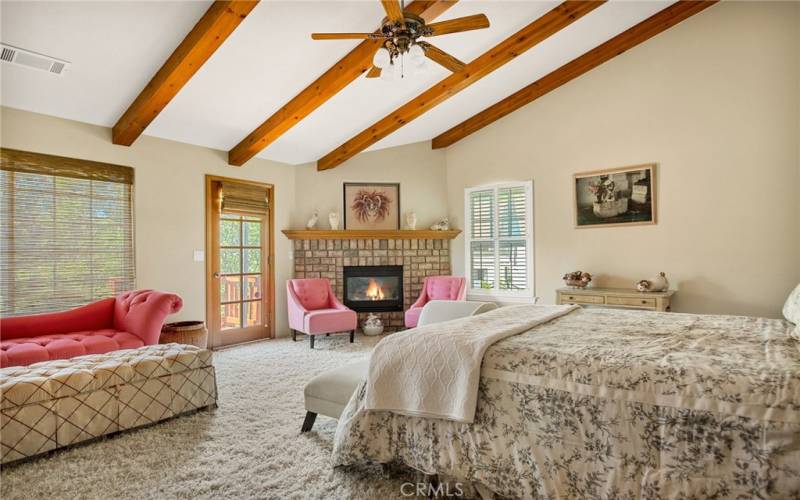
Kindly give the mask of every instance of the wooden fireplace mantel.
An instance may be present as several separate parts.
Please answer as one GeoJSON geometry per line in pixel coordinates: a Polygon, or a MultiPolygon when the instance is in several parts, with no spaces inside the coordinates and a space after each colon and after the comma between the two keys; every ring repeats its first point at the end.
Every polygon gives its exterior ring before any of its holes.
{"type": "Polygon", "coordinates": [[[455,229],[445,231],[423,230],[290,230],[286,229],[282,231],[286,237],[292,240],[334,240],[357,239],[399,239],[403,240],[420,239],[453,239],[459,235],[462,231],[455,229]]]}

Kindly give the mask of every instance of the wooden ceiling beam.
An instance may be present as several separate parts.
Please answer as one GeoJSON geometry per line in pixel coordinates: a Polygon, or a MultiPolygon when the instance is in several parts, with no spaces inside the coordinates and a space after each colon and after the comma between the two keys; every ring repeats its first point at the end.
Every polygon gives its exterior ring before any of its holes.
{"type": "Polygon", "coordinates": [[[349,140],[316,162],[318,171],[334,168],[426,112],[460,91],[466,88],[601,5],[605,1],[566,1],[556,7],[466,65],[463,69],[448,76],[424,92],[349,140]]]}
{"type": "Polygon", "coordinates": [[[130,106],[119,119],[112,129],[112,143],[120,145],[130,146],[207,60],[237,27],[258,3],[258,0],[236,0],[234,1],[215,1],[153,77],[130,106]]]}
{"type": "Polygon", "coordinates": [[[662,10],[631,28],[566,64],[504,99],[432,139],[432,149],[437,149],[447,147],[522,107],[634,47],[714,4],[717,1],[679,1],[662,10]]]}
{"type": "MultiPolygon", "coordinates": [[[[343,89],[371,67],[374,54],[381,44],[382,40],[366,40],[361,43],[260,125],[232,149],[228,152],[228,163],[235,166],[240,166],[264,149],[290,129],[343,89]]],[[[457,0],[417,0],[406,6],[405,11],[422,17],[426,22],[430,22],[456,4],[457,0]]]]}

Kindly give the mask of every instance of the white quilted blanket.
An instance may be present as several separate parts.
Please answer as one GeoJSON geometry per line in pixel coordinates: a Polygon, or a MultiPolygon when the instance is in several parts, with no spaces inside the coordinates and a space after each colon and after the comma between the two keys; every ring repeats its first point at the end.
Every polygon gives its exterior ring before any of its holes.
{"type": "Polygon", "coordinates": [[[569,313],[578,306],[525,305],[505,307],[477,316],[424,326],[391,335],[377,345],[372,354],[366,384],[365,409],[391,411],[405,415],[438,418],[467,423],[473,422],[476,408],[481,365],[485,351],[494,343],[569,313]]]}

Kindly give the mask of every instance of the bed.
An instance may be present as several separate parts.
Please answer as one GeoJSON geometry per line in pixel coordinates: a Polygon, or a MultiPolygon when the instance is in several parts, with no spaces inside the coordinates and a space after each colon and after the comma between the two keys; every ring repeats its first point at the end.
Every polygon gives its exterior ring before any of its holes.
{"type": "MultiPolygon", "coordinates": [[[[545,314],[546,319],[490,344],[482,354],[475,377],[474,415],[460,419],[387,405],[384,410],[368,403],[376,391],[370,381],[375,371],[402,372],[402,368],[380,365],[374,353],[367,382],[362,382],[340,418],[334,442],[333,465],[357,467],[364,464],[393,464],[468,485],[483,496],[522,498],[800,498],[800,342],[791,335],[797,331],[790,321],[749,317],[647,312],[606,309],[558,309],[566,306],[514,306],[468,318],[396,334],[382,341],[376,349],[395,337],[408,346],[427,338],[451,339],[485,317],[479,329],[488,330],[526,314],[545,314]]],[[[441,373],[426,380],[396,381],[401,394],[415,385],[434,394],[445,386],[441,373]]],[[[420,369],[443,364],[433,357],[415,361],[420,369]]]]}

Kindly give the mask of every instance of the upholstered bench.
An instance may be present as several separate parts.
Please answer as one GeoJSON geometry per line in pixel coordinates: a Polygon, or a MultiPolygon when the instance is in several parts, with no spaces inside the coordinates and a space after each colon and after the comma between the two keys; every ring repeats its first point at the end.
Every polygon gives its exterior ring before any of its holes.
{"type": "Polygon", "coordinates": [[[11,367],[0,370],[0,461],[4,464],[122,431],[150,424],[198,409],[215,405],[217,396],[215,375],[211,352],[192,346],[176,344],[162,344],[101,354],[81,356],[66,360],[52,360],[21,367],[11,367]]]}
{"type": "Polygon", "coordinates": [[[306,415],[300,432],[308,432],[312,427],[317,415],[320,414],[338,419],[359,384],[366,376],[369,365],[369,357],[360,361],[341,366],[324,372],[312,379],[304,388],[306,415]]]}
{"type": "MultiPolygon", "coordinates": [[[[369,358],[339,367],[324,372],[316,376],[304,388],[306,415],[300,432],[307,432],[311,430],[318,414],[338,419],[361,381],[366,378],[369,366],[369,358]]],[[[497,308],[496,304],[489,302],[461,301],[443,301],[435,300],[427,303],[420,316],[418,326],[456,319],[462,317],[478,315],[497,308]]]]}

